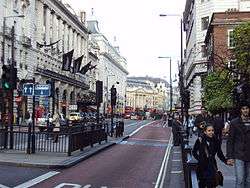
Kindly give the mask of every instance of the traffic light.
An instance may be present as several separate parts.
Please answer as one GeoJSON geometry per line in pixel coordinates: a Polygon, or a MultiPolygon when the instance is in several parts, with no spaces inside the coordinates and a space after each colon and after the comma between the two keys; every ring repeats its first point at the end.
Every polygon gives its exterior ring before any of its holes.
{"type": "Polygon", "coordinates": [[[103,82],[98,80],[96,82],[96,103],[99,104],[103,102],[103,82]]]}
{"type": "Polygon", "coordinates": [[[2,68],[2,87],[4,90],[8,90],[12,89],[11,82],[12,81],[11,68],[9,65],[3,65],[2,68]]]}
{"type": "Polygon", "coordinates": [[[183,100],[185,109],[189,109],[190,107],[190,91],[188,90],[184,90],[184,99],[183,100]]]}
{"type": "Polygon", "coordinates": [[[51,85],[50,86],[51,92],[50,90],[51,94],[50,92],[50,97],[54,97],[55,89],[55,82],[52,78],[52,80],[47,80],[46,83],[47,84],[51,85]]]}
{"type": "Polygon", "coordinates": [[[115,106],[116,104],[117,96],[117,92],[115,86],[114,88],[114,84],[111,89],[111,106],[115,106]]]}

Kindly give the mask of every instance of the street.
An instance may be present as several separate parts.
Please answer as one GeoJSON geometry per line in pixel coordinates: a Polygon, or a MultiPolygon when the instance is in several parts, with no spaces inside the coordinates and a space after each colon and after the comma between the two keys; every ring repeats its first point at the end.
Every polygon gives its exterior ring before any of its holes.
{"type": "Polygon", "coordinates": [[[86,160],[71,168],[64,170],[52,169],[54,170],[35,168],[6,166],[0,165],[1,172],[1,176],[0,187],[29,187],[35,183],[42,181],[37,187],[55,187],[67,183],[83,185],[90,185],[94,187],[154,187],[160,170],[162,161],[170,138],[170,133],[168,128],[163,128],[162,125],[149,121],[125,120],[125,134],[132,136],[130,138],[86,160]]]}

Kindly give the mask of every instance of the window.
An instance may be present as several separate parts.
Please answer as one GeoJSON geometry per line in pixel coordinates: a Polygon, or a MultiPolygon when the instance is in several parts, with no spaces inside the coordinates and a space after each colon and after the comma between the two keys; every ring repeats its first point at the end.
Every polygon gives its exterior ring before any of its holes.
{"type": "Polygon", "coordinates": [[[206,47],[205,45],[201,45],[201,52],[202,58],[206,57],[207,56],[207,52],[206,47]]]}
{"type": "Polygon", "coordinates": [[[206,30],[208,28],[209,22],[209,16],[205,16],[207,17],[203,17],[201,20],[201,28],[202,30],[206,30]]]}
{"type": "Polygon", "coordinates": [[[228,30],[228,47],[230,48],[234,48],[235,46],[235,42],[233,36],[233,30],[228,30]]]}

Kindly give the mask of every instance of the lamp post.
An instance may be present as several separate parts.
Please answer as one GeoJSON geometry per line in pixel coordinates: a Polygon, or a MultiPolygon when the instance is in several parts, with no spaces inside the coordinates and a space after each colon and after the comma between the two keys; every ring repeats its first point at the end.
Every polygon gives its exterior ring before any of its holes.
{"type": "MultiPolygon", "coordinates": [[[[1,121],[2,121],[3,117],[3,114],[6,115],[6,106],[8,109],[8,126],[10,130],[10,149],[14,148],[13,147],[13,88],[9,89],[11,90],[5,92],[3,89],[3,92],[2,90],[4,98],[3,96],[1,103],[2,107],[1,117],[2,115],[1,121]],[[5,100],[4,102],[5,95],[8,95],[7,100],[7,104],[5,107],[5,100]]],[[[2,35],[3,33],[2,40],[2,68],[4,64],[5,66],[5,44],[6,26],[6,20],[9,18],[13,18],[17,17],[22,18],[25,16],[23,15],[14,15],[12,16],[7,16],[3,17],[3,30],[2,35]]],[[[15,40],[15,36],[14,34],[15,30],[14,26],[12,26],[11,31],[11,43],[12,47],[11,49],[11,53],[12,63],[11,61],[10,66],[11,74],[15,73],[14,72],[14,49],[15,49],[14,44],[15,40]]],[[[5,124],[5,122],[2,122],[0,123],[5,124]]],[[[16,80],[13,81],[16,82],[16,80]]],[[[15,83],[10,83],[13,84],[15,83]]],[[[7,130],[7,125],[6,128],[7,130]]],[[[13,87],[12,85],[11,87],[13,87]]]]}
{"type": "Polygon", "coordinates": [[[170,61],[169,60],[170,70],[170,112],[172,115],[172,99],[173,101],[172,97],[173,93],[172,88],[172,74],[171,76],[172,72],[172,66],[171,57],[165,56],[160,56],[157,58],[164,59],[169,59],[170,61]]]}
{"type": "Polygon", "coordinates": [[[183,123],[184,117],[184,102],[183,104],[184,98],[184,94],[183,96],[184,90],[184,80],[183,76],[184,72],[183,53],[183,20],[181,15],[177,14],[161,14],[158,16],[163,17],[180,17],[180,34],[181,40],[180,49],[181,53],[180,54],[181,58],[181,62],[179,72],[179,78],[180,82],[179,84],[180,88],[181,104],[181,115],[182,119],[181,119],[183,123]]]}
{"type": "MultiPolygon", "coordinates": [[[[113,74],[109,74],[111,75],[107,75],[106,78],[106,105],[105,104],[104,107],[107,106],[106,107],[108,111],[108,104],[109,90],[109,77],[116,76],[113,74]]],[[[108,116],[108,113],[105,113],[105,108],[104,109],[104,114],[107,114],[108,116]]]]}

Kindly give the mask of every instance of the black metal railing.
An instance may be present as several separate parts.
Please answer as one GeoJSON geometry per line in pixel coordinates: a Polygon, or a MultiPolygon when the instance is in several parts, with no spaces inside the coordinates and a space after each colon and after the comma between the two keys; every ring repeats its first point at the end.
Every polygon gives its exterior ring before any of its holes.
{"type": "Polygon", "coordinates": [[[182,158],[183,168],[184,174],[185,188],[198,188],[198,181],[197,174],[196,172],[198,163],[196,159],[192,156],[192,146],[189,145],[188,135],[184,132],[186,131],[181,131],[181,142],[182,158]]]}

